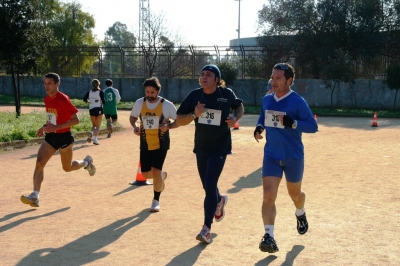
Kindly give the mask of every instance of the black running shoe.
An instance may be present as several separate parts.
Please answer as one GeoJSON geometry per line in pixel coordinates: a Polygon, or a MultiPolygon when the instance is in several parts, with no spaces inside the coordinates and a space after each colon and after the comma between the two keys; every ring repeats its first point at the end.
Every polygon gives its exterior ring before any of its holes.
{"type": "Polygon", "coordinates": [[[259,245],[259,249],[263,252],[274,253],[279,251],[279,249],[273,237],[272,237],[267,233],[265,233],[259,245]]]}
{"type": "Polygon", "coordinates": [[[308,230],[308,223],[306,217],[306,213],[302,214],[304,215],[298,216],[296,214],[297,224],[297,229],[298,233],[302,235],[306,233],[308,230]]]}

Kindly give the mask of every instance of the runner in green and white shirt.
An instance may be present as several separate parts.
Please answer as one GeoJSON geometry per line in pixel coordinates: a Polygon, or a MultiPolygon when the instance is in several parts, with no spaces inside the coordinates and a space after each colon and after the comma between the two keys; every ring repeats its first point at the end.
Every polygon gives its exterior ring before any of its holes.
{"type": "Polygon", "coordinates": [[[104,109],[104,114],[107,121],[107,125],[108,133],[107,137],[110,138],[113,131],[113,126],[117,121],[118,117],[117,112],[117,104],[121,101],[121,97],[118,90],[112,87],[113,83],[111,79],[107,79],[105,83],[107,87],[104,91],[104,93],[105,103],[103,107],[104,109]]]}

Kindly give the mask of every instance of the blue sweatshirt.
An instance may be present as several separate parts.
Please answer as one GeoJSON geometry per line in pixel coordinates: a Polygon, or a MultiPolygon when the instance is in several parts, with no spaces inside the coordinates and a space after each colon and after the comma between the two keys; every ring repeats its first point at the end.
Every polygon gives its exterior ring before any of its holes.
{"type": "Polygon", "coordinates": [[[261,110],[257,125],[265,129],[266,133],[266,143],[264,149],[264,157],[274,160],[299,159],[304,159],[304,147],[302,141],[302,132],[309,133],[314,133],[318,130],[318,126],[310,109],[305,99],[292,90],[290,90],[287,94],[279,98],[273,93],[263,96],[261,110]],[[295,129],[288,127],[281,128],[265,125],[265,114],[268,109],[268,116],[272,111],[279,112],[284,112],[289,117],[294,120],[297,120],[297,128],[295,129]]]}

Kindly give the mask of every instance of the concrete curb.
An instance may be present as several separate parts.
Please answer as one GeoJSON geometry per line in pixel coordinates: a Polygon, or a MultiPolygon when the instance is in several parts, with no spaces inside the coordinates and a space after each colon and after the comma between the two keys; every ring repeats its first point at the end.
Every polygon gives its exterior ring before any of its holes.
{"type": "MultiPolygon", "coordinates": [[[[27,146],[31,146],[35,145],[40,144],[44,141],[44,137],[40,137],[42,138],[35,138],[28,140],[19,140],[8,142],[1,142],[0,145],[0,150],[7,151],[11,151],[15,149],[23,148],[27,146]]],[[[87,138],[89,132],[79,132],[74,134],[74,138],[77,139],[87,138]]],[[[118,127],[113,127],[113,132],[117,132],[123,130],[124,128],[120,126],[116,126],[118,127]]],[[[104,135],[108,133],[108,129],[101,129],[99,133],[99,135],[104,135]]]]}

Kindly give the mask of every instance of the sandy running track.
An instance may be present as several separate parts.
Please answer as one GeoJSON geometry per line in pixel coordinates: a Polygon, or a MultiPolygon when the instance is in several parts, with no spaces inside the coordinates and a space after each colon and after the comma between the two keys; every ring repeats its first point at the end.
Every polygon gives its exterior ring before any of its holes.
{"type": "MultiPolygon", "coordinates": [[[[152,214],[149,209],[153,194],[152,186],[135,187],[127,184],[135,180],[139,155],[138,139],[129,127],[129,111],[119,111],[120,123],[128,129],[116,133],[109,139],[100,136],[101,145],[95,146],[78,139],[74,146],[74,158],[81,159],[91,153],[98,170],[95,176],[91,178],[85,170],[68,173],[62,171],[59,156],[55,155],[47,165],[41,192],[41,206],[35,209],[21,203],[18,197],[32,190],[32,177],[38,146],[32,146],[0,154],[2,164],[0,210],[0,265],[400,265],[400,166],[399,119],[378,119],[378,128],[371,128],[371,119],[359,118],[318,118],[320,132],[303,135],[306,153],[304,187],[307,197],[306,206],[310,227],[306,235],[301,236],[297,233],[293,206],[286,191],[285,182],[281,184],[277,201],[276,238],[280,251],[272,255],[258,251],[258,244],[264,232],[260,213],[262,197],[260,170],[264,143],[258,143],[252,138],[257,115],[246,115],[240,122],[240,129],[232,132],[234,155],[229,156],[219,183],[220,190],[229,196],[225,220],[212,226],[212,245],[199,244],[195,237],[203,223],[202,203],[204,196],[192,153],[194,124],[171,131],[171,147],[165,165],[168,176],[165,190],[161,196],[161,212],[152,214]]],[[[14,111],[13,107],[0,107],[0,111],[14,111]]],[[[34,108],[22,107],[22,112],[29,112],[34,108]]]]}

